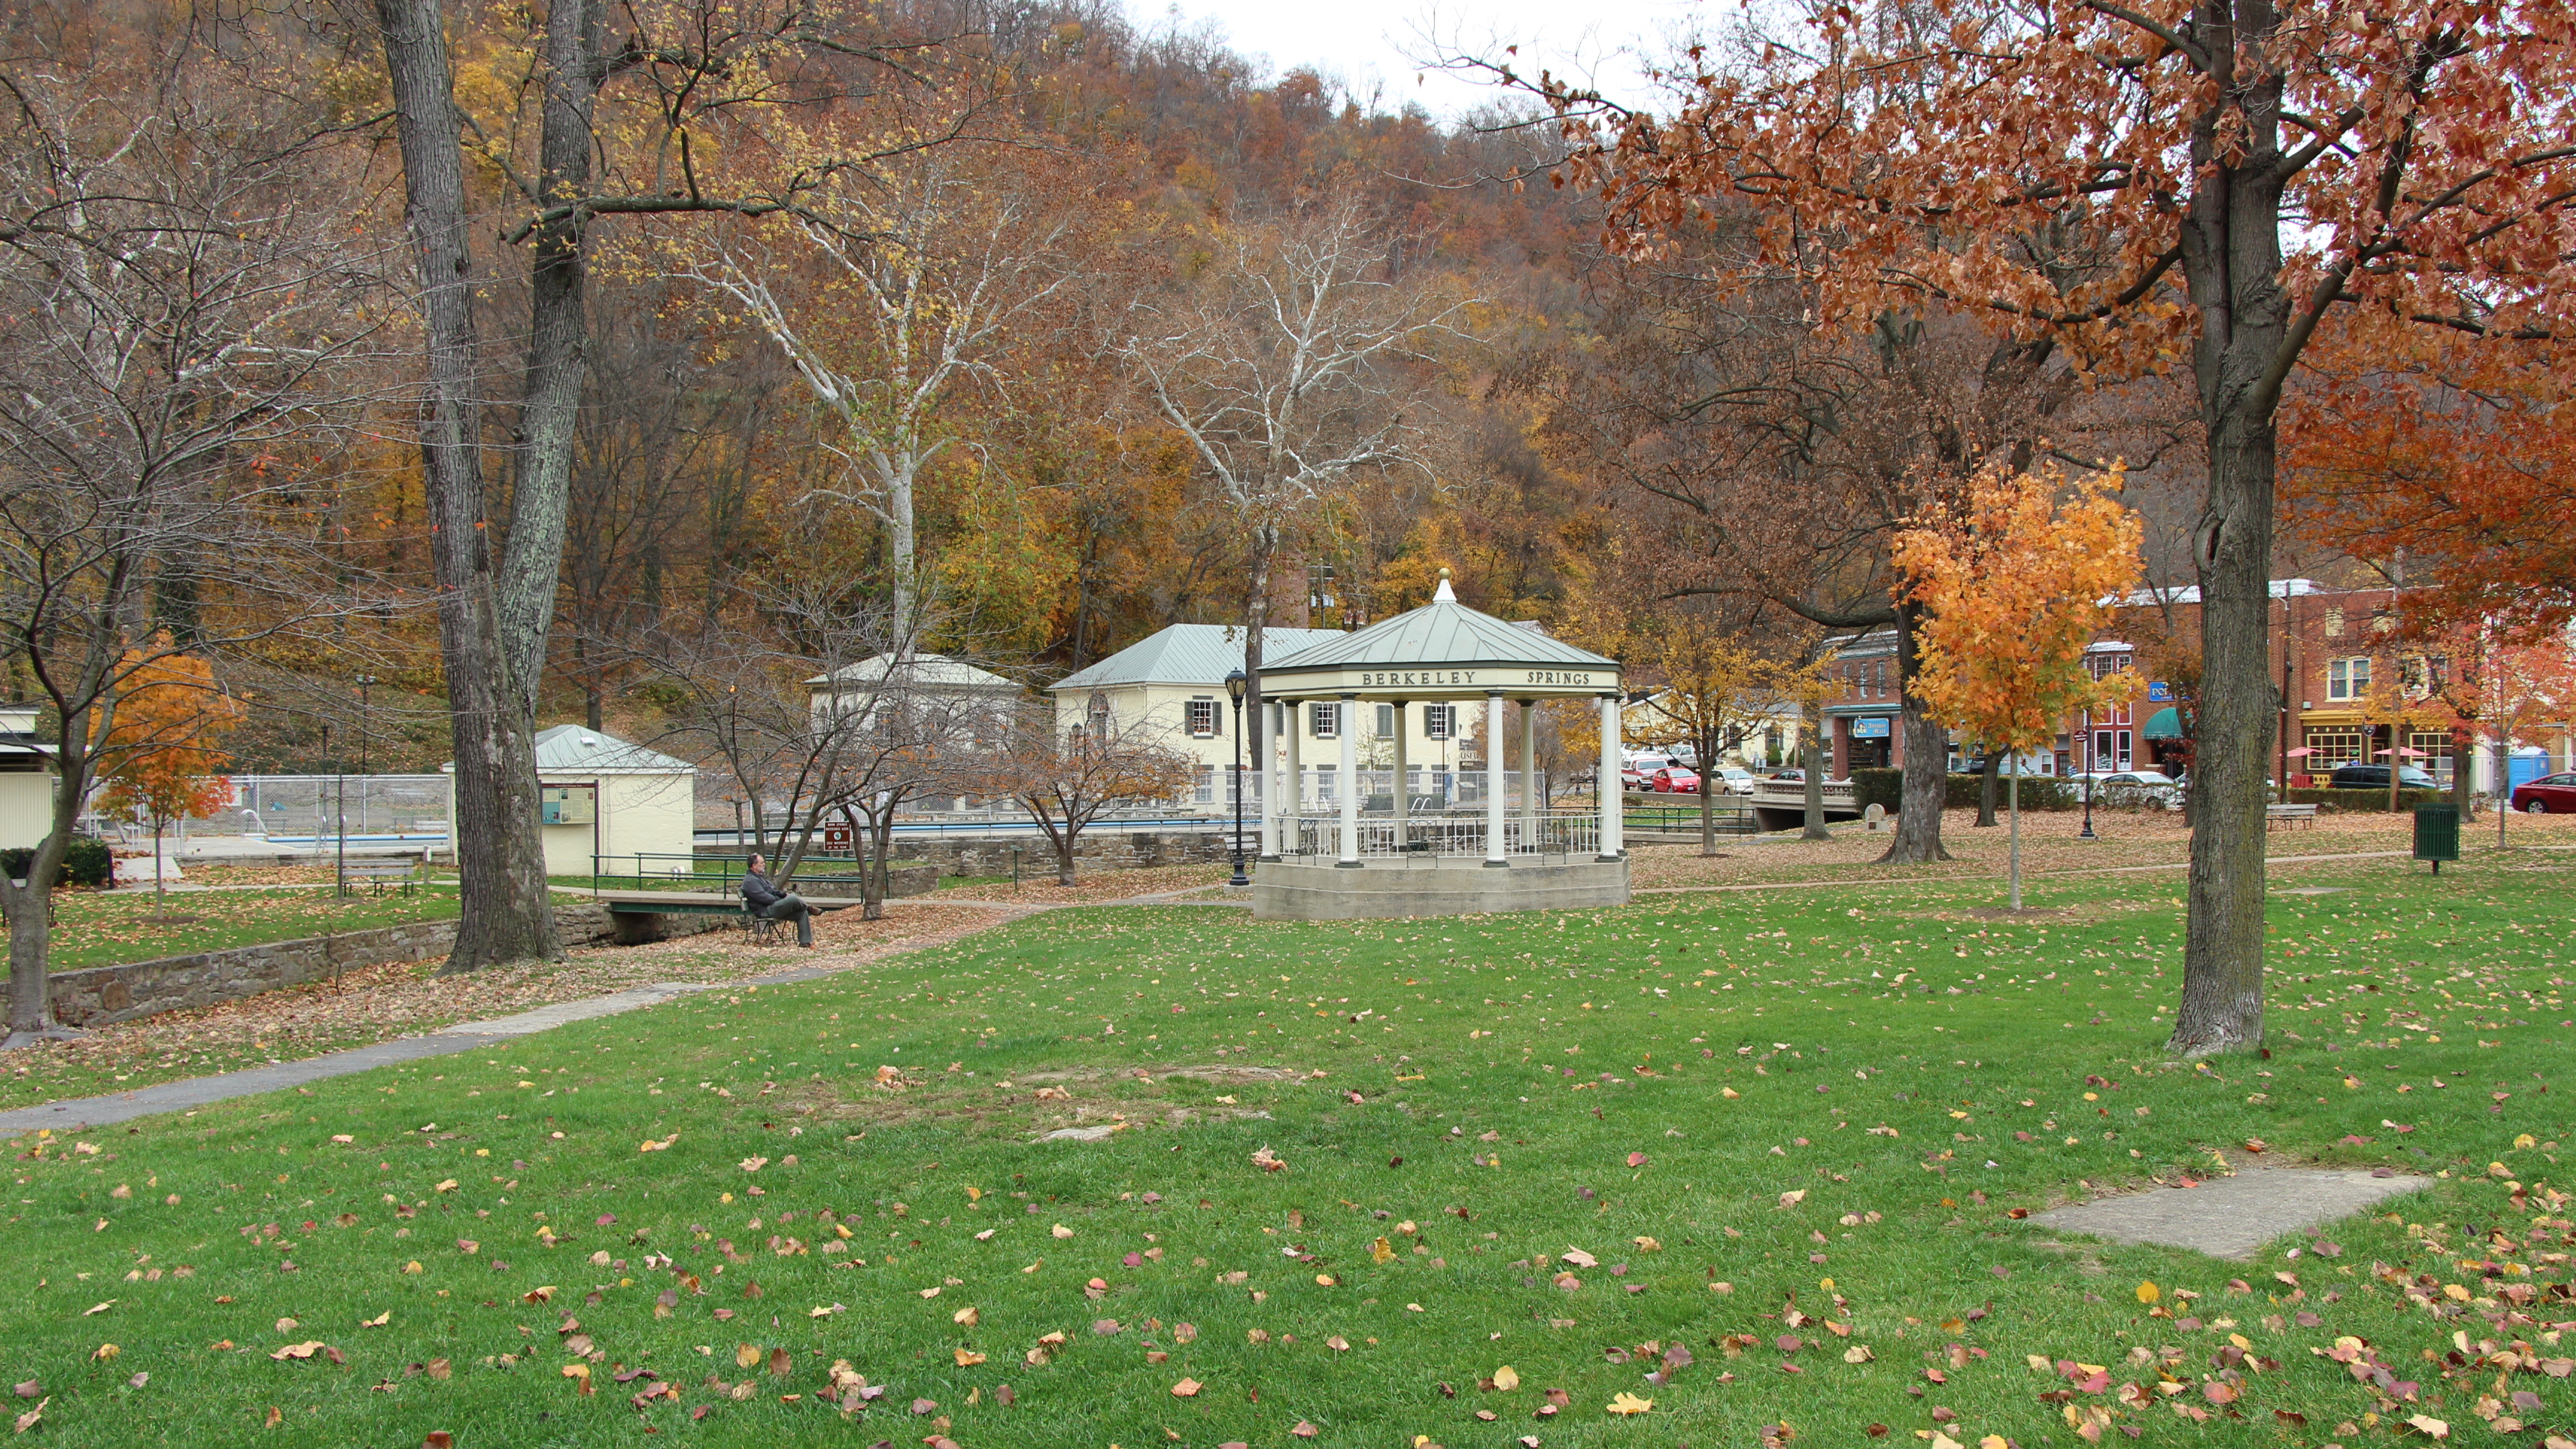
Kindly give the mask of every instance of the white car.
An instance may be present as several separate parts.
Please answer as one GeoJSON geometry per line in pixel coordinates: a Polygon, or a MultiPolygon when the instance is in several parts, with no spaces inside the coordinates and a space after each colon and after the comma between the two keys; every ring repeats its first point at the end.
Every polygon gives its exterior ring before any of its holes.
{"type": "Polygon", "coordinates": [[[1713,777],[1717,784],[1709,793],[1726,793],[1736,795],[1751,795],[1755,790],[1755,777],[1745,768],[1738,766],[1724,766],[1715,771],[1713,777]]]}
{"type": "Polygon", "coordinates": [[[2089,781],[2095,802],[2119,805],[2146,805],[2169,810],[2179,810],[2183,804],[2183,790],[2178,783],[2159,772],[2144,770],[2094,772],[2090,775],[2077,774],[2065,777],[2069,786],[2081,791],[2089,781]]]}

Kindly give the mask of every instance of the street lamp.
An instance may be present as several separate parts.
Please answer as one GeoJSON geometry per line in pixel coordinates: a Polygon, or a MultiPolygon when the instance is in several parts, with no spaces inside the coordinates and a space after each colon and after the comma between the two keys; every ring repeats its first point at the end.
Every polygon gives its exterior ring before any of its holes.
{"type": "Polygon", "coordinates": [[[1233,706],[1234,759],[1232,768],[1233,804],[1232,874],[1227,884],[1239,887],[1251,884],[1244,868],[1243,835],[1243,785],[1242,710],[1248,679],[1245,670],[1235,669],[1226,676],[1224,683],[1233,706]]]}
{"type": "Polygon", "coordinates": [[[2087,840],[2098,839],[2092,825],[2092,812],[2095,777],[2098,772],[2098,758],[2096,754],[2096,739],[2088,708],[2083,714],[2085,775],[2084,817],[2078,839],[2087,840]]]}
{"type": "Polygon", "coordinates": [[[383,682],[379,677],[360,672],[353,680],[360,694],[361,708],[358,724],[361,759],[360,829],[363,834],[365,827],[364,817],[369,769],[369,745],[370,733],[368,729],[369,691],[372,686],[383,682]]]}

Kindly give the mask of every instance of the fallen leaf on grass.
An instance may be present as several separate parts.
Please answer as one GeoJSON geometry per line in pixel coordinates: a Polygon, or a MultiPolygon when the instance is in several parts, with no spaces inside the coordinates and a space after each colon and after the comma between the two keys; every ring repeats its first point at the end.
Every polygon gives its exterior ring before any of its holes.
{"type": "Polygon", "coordinates": [[[1169,1392],[1176,1398],[1194,1398],[1201,1391],[1202,1385],[1194,1379],[1186,1377],[1173,1385],[1169,1392]]]}
{"type": "Polygon", "coordinates": [[[276,1361],[295,1360],[307,1360],[328,1347],[322,1340],[311,1340],[283,1346],[271,1353],[270,1357],[276,1361]]]}
{"type": "Polygon", "coordinates": [[[1520,1378],[1513,1366],[1505,1365],[1498,1368],[1491,1377],[1495,1390],[1502,1392],[1512,1392],[1520,1385],[1520,1378]]]}
{"type": "Polygon", "coordinates": [[[83,1316],[94,1316],[108,1312],[116,1301],[112,1299],[97,1304],[83,1312],[83,1316]]]}
{"type": "Polygon", "coordinates": [[[1653,1400],[1642,1398],[1624,1391],[1617,1394],[1606,1408],[1606,1412],[1616,1415],[1631,1416],[1649,1412],[1653,1406],[1653,1400]]]}
{"type": "MultiPolygon", "coordinates": [[[[49,1402],[49,1398],[41,1400],[32,1408],[15,1417],[15,1432],[25,1434],[35,1427],[41,1422],[44,1410],[49,1402]]],[[[276,1421],[272,1417],[271,1424],[276,1421]]]]}
{"type": "Polygon", "coordinates": [[[1289,1431],[1293,1436],[1305,1439],[1312,1439],[1321,1432],[1317,1427],[1309,1422],[1301,1420],[1289,1431]]]}

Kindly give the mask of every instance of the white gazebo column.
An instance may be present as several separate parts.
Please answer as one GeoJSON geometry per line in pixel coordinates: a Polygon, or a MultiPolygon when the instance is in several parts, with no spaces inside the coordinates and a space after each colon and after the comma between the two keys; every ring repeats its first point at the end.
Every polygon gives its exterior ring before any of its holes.
{"type": "Polygon", "coordinates": [[[1286,783],[1282,792],[1283,836],[1281,851],[1283,856],[1298,855],[1303,849],[1302,817],[1303,804],[1302,749],[1303,724],[1300,701],[1292,698],[1283,701],[1286,783]]]}
{"type": "Polygon", "coordinates": [[[1341,868],[1360,867],[1358,766],[1355,695],[1343,694],[1337,700],[1336,733],[1339,745],[1340,848],[1337,866],[1341,868]]]}
{"type": "Polygon", "coordinates": [[[1538,796],[1536,699],[1519,700],[1522,810],[1523,828],[1521,844],[1523,852],[1535,852],[1541,848],[1540,823],[1541,808],[1538,796]]]}
{"type": "Polygon", "coordinates": [[[1280,793],[1277,787],[1278,776],[1277,755],[1279,743],[1278,717],[1282,713],[1272,701],[1255,699],[1251,716],[1256,722],[1261,744],[1254,752],[1253,764],[1260,798],[1261,817],[1260,861],[1275,862],[1280,858],[1280,793]]]}
{"type": "Polygon", "coordinates": [[[1504,699],[1500,691],[1487,694],[1486,721],[1484,735],[1486,774],[1486,816],[1487,846],[1484,864],[1488,867],[1508,867],[1505,795],[1508,777],[1504,744],[1504,699]]]}
{"type": "Polygon", "coordinates": [[[1621,743],[1621,696],[1615,693],[1601,697],[1601,757],[1596,791],[1600,809],[1598,859],[1606,861],[1619,858],[1623,853],[1622,833],[1623,815],[1622,784],[1619,771],[1621,743]]]}
{"type": "Polygon", "coordinates": [[[1392,702],[1394,726],[1393,751],[1394,784],[1392,793],[1395,847],[1400,858],[1407,848],[1408,796],[1406,737],[1406,701],[1399,699],[1392,702]]]}

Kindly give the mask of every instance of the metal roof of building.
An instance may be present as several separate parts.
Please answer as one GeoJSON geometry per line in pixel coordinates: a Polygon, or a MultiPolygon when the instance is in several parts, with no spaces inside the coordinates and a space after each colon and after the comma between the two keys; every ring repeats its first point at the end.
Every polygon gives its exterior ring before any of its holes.
{"type": "Polygon", "coordinates": [[[906,665],[898,665],[895,654],[884,653],[806,679],[809,687],[870,688],[881,685],[889,675],[900,668],[909,687],[1017,694],[1021,688],[1016,682],[943,654],[915,653],[906,665]]]}
{"type": "Polygon", "coordinates": [[[1537,629],[1501,619],[1456,602],[1445,577],[1433,602],[1349,634],[1338,635],[1268,664],[1268,670],[1285,671],[1335,667],[1371,668],[1525,666],[1550,667],[1619,667],[1616,661],[1549,636],[1537,629]]]}
{"type": "MultiPolygon", "coordinates": [[[[1241,625],[1175,624],[1050,686],[1056,691],[1152,684],[1220,686],[1229,672],[1245,667],[1246,630],[1241,625]]],[[[1271,627],[1264,629],[1265,670],[1274,668],[1289,654],[1330,641],[1354,637],[1341,631],[1271,627]]]]}
{"type": "Polygon", "coordinates": [[[587,773],[602,774],[659,774],[696,773],[694,764],[580,725],[564,724],[538,732],[534,741],[535,762],[540,775],[587,773]]]}

